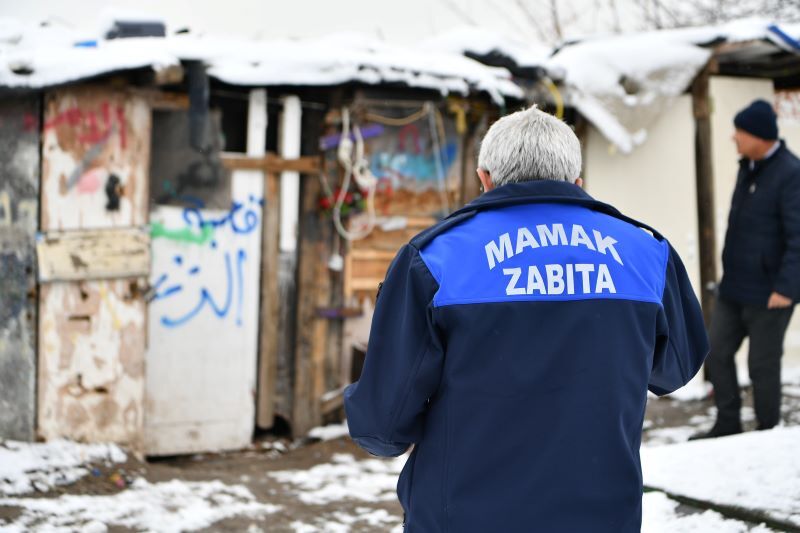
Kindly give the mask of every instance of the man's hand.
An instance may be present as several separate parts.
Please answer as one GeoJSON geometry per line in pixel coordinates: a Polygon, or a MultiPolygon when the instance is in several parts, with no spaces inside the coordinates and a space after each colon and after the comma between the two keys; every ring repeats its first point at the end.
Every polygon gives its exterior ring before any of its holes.
{"type": "Polygon", "coordinates": [[[773,309],[784,308],[788,307],[792,304],[792,300],[776,292],[772,292],[769,298],[767,306],[768,309],[773,309]]]}

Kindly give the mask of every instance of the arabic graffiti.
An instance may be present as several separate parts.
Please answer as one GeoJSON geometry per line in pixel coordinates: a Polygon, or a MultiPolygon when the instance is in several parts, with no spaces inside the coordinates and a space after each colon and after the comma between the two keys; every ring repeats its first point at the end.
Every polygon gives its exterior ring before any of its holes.
{"type": "MultiPolygon", "coordinates": [[[[235,318],[237,327],[242,325],[242,308],[244,289],[244,266],[247,256],[245,250],[239,249],[236,253],[236,271],[234,275],[230,252],[224,252],[224,258],[226,279],[225,283],[226,289],[222,303],[218,302],[207,287],[200,285],[199,290],[199,298],[195,306],[181,315],[173,316],[164,315],[160,317],[161,324],[167,327],[178,327],[188,322],[207,307],[219,318],[223,319],[228,316],[234,302],[234,292],[236,292],[235,299],[236,311],[235,318]]],[[[164,299],[181,292],[185,289],[182,284],[175,284],[160,290],[161,286],[168,280],[168,274],[161,274],[154,286],[155,292],[154,300],[164,299]]],[[[189,276],[196,276],[200,274],[201,266],[193,266],[188,272],[189,276]]],[[[182,256],[176,256],[175,261],[178,265],[182,264],[182,256]]]]}
{"type": "Polygon", "coordinates": [[[251,195],[246,203],[234,201],[230,209],[221,216],[212,217],[202,209],[202,202],[194,199],[192,206],[182,209],[182,227],[171,229],[160,223],[154,223],[151,228],[152,239],[161,238],[193,247],[183,253],[176,253],[163,272],[154,274],[152,302],[172,300],[175,305],[157,319],[163,327],[175,328],[185,325],[204,312],[209,312],[221,320],[232,316],[237,327],[242,327],[246,276],[245,271],[248,259],[246,243],[241,240],[257,236],[263,201],[251,195]],[[192,305],[184,306],[187,296],[192,305]],[[179,306],[186,310],[174,311],[179,306]],[[194,246],[201,247],[192,252],[194,246]]]}
{"type": "Polygon", "coordinates": [[[229,211],[219,218],[206,219],[202,212],[203,202],[195,198],[183,196],[182,199],[195,205],[183,209],[182,215],[184,227],[177,229],[168,229],[163,224],[156,222],[151,225],[151,238],[166,238],[175,241],[203,245],[211,241],[216,229],[227,225],[236,234],[245,235],[254,231],[258,226],[260,218],[260,209],[263,204],[263,199],[257,199],[251,195],[246,206],[242,203],[234,201],[229,211]]]}

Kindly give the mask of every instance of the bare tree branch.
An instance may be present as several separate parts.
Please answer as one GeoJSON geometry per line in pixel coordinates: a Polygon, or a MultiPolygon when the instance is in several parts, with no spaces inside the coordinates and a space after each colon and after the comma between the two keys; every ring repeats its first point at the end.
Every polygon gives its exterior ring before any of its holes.
{"type": "Polygon", "coordinates": [[[478,26],[479,24],[466,13],[461,6],[460,6],[453,0],[443,0],[444,5],[454,14],[471,26],[478,26]]]}

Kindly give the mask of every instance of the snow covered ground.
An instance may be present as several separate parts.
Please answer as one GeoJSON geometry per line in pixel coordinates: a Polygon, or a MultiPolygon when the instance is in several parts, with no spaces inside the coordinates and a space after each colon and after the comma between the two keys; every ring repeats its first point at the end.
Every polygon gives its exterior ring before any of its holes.
{"type": "Polygon", "coordinates": [[[11,533],[32,531],[65,532],[79,531],[87,533],[106,532],[109,526],[121,526],[140,531],[151,531],[168,533],[201,529],[227,517],[242,515],[255,518],[280,511],[281,507],[257,502],[249,490],[242,486],[228,486],[218,481],[204,482],[188,482],[177,480],[162,483],[152,484],[143,479],[137,479],[130,488],[113,495],[63,495],[58,498],[26,498],[20,499],[0,498],[0,505],[14,505],[23,509],[22,514],[11,524],[4,524],[0,520],[0,531],[11,533]]]}
{"type": "MultiPolygon", "coordinates": [[[[127,528],[137,531],[172,532],[198,530],[232,517],[245,517],[249,526],[241,529],[253,533],[272,530],[263,522],[270,516],[283,511],[285,506],[259,500],[243,485],[226,485],[220,481],[197,482],[181,480],[153,483],[139,478],[128,489],[109,495],[62,495],[57,498],[31,497],[0,497],[0,506],[13,506],[22,511],[11,521],[0,520],[0,532],[11,533],[27,531],[103,533],[110,528],[127,528]]],[[[289,523],[290,530],[299,533],[369,531],[400,533],[402,528],[400,514],[375,507],[376,502],[394,502],[396,480],[406,458],[386,459],[359,459],[348,453],[337,453],[324,462],[305,469],[279,470],[269,473],[268,477],[278,482],[284,499],[294,500],[293,506],[306,506],[316,511],[289,523]]],[[[714,467],[729,464],[729,454],[721,453],[719,444],[722,440],[709,443],[693,443],[694,450],[681,452],[687,445],[656,447],[644,451],[647,481],[663,475],[665,487],[680,493],[679,479],[683,476],[690,480],[684,486],[713,490],[719,488],[708,486],[719,473],[714,467]],[[705,469],[698,467],[713,454],[720,459],[705,469]],[[696,480],[704,476],[713,480],[698,484],[696,480]],[[673,454],[665,450],[678,450],[673,454]]],[[[648,533],[737,532],[767,533],[768,528],[727,518],[715,511],[687,508],[660,492],[649,492],[643,498],[643,531],[648,533]]],[[[757,440],[773,434],[772,445],[784,451],[770,455],[776,466],[784,463],[793,449],[786,444],[800,436],[800,427],[757,434],[746,434],[752,442],[746,445],[723,447],[733,454],[757,448],[757,440]]],[[[773,490],[753,501],[790,508],[797,505],[790,496],[797,493],[798,472],[787,472],[786,483],[779,487],[787,491],[781,499],[773,490]]],[[[728,481],[729,493],[735,494],[743,485],[728,481]]],[[[753,494],[764,485],[753,484],[753,494]]],[[[765,478],[777,473],[772,470],[765,473],[765,478]]]]}
{"type": "Polygon", "coordinates": [[[70,484],[89,473],[88,463],[101,463],[108,464],[125,462],[128,456],[118,447],[112,444],[99,444],[83,445],[64,440],[56,440],[48,443],[30,443],[11,441],[0,441],[0,496],[28,493],[34,491],[44,492],[56,486],[70,484]]]}
{"type": "MultiPolygon", "coordinates": [[[[249,450],[227,454],[211,454],[140,464],[115,446],[78,444],[66,441],[35,443],[0,442],[0,533],[34,532],[172,531],[322,532],[402,532],[402,513],[395,495],[396,480],[406,458],[382,459],[368,457],[348,439],[346,423],[313,429],[305,440],[259,442],[249,450]],[[122,470],[130,474],[128,486],[111,483],[108,474],[122,470]]],[[[687,443],[688,435],[712,425],[716,413],[710,399],[650,399],[641,452],[646,486],[657,490],[643,495],[643,531],[648,533],[771,532],[761,521],[800,526],[800,463],[796,459],[800,437],[800,380],[789,371],[784,389],[784,427],[765,432],[749,432],[735,437],[687,443]],[[750,522],[730,517],[730,508],[746,509],[750,522]],[[689,498],[693,505],[682,504],[669,496],[689,498]]],[[[744,427],[755,425],[749,393],[745,390],[744,427]]]]}
{"type": "Polygon", "coordinates": [[[681,443],[667,446],[642,448],[641,453],[645,485],[668,493],[714,504],[745,509],[783,523],[800,527],[800,462],[797,455],[800,450],[800,427],[779,428],[768,431],[751,432],[729,437],[681,443]]]}

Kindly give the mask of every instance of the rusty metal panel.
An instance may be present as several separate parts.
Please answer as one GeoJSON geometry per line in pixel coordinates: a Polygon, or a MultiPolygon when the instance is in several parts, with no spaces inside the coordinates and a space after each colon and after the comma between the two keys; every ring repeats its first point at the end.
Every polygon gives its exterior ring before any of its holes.
{"type": "Polygon", "coordinates": [[[140,449],[143,424],[144,380],[144,302],[140,296],[136,280],[101,281],[44,283],[40,288],[41,299],[39,331],[40,352],[39,367],[39,408],[38,433],[46,439],[65,437],[88,442],[113,441],[140,449]]]}
{"type": "Polygon", "coordinates": [[[39,280],[43,282],[58,281],[100,279],[147,276],[150,269],[150,242],[148,232],[142,228],[121,228],[123,229],[74,231],[66,232],[50,232],[45,236],[40,236],[37,242],[37,252],[39,271],[39,280]]]}
{"type": "Polygon", "coordinates": [[[34,247],[38,216],[38,181],[40,162],[39,144],[40,136],[40,98],[35,95],[0,100],[0,372],[0,439],[32,440],[34,436],[36,356],[35,350],[36,338],[35,256],[34,247]]]}
{"type": "Polygon", "coordinates": [[[148,183],[151,119],[149,106],[143,96],[103,87],[81,86],[55,91],[46,95],[43,130],[41,227],[43,231],[134,226],[145,224],[147,219],[148,183]]]}
{"type": "MultiPolygon", "coordinates": [[[[111,280],[58,281],[41,285],[39,299],[38,390],[38,434],[47,439],[64,437],[87,441],[112,441],[142,449],[144,399],[145,303],[139,287],[145,279],[128,278],[111,280]]],[[[56,232],[74,230],[142,229],[147,221],[148,175],[151,127],[149,106],[143,96],[107,87],[77,86],[54,91],[46,96],[42,132],[41,227],[43,241],[54,239],[56,232]]],[[[92,276],[91,267],[79,265],[90,257],[77,255],[76,270],[84,269],[87,278],[92,276]]],[[[94,261],[101,250],[93,250],[94,261]]]]}

